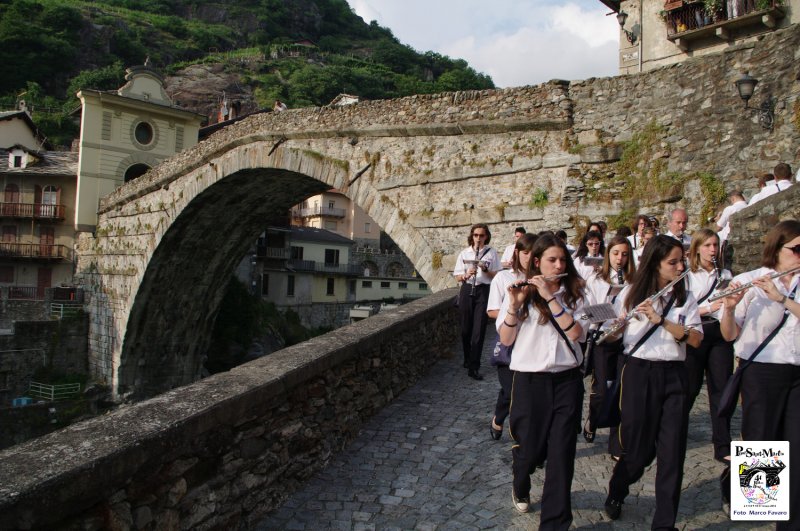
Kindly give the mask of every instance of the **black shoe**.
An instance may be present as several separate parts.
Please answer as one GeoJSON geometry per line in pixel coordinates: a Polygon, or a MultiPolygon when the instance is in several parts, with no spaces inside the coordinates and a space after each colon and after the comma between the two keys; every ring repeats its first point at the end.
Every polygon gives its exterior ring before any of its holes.
{"type": "Polygon", "coordinates": [[[496,425],[494,421],[495,419],[493,418],[490,424],[490,434],[492,439],[496,441],[501,439],[502,435],[502,427],[501,425],[500,429],[495,429],[494,425],[496,425]]]}
{"type": "Polygon", "coordinates": [[[467,361],[464,361],[463,366],[463,368],[468,368],[468,366],[469,366],[467,361]]]}
{"type": "Polygon", "coordinates": [[[470,369],[468,372],[468,376],[473,379],[478,381],[482,381],[484,379],[482,375],[476,370],[474,370],[470,369]]]}
{"type": "Polygon", "coordinates": [[[595,431],[591,430],[591,431],[587,429],[588,424],[589,426],[588,420],[587,423],[584,425],[582,433],[584,438],[587,443],[593,443],[595,439],[595,431]]]}
{"type": "Polygon", "coordinates": [[[604,505],[605,511],[611,520],[616,520],[620,517],[621,513],[622,501],[615,500],[610,497],[608,497],[604,505]]]}

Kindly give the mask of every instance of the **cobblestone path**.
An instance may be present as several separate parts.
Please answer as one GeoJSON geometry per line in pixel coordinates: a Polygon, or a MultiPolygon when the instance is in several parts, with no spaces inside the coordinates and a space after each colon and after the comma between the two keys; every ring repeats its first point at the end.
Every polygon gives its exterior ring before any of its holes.
{"type": "MultiPolygon", "coordinates": [[[[499,385],[493,368],[484,362],[482,383],[471,380],[461,366],[460,346],[457,353],[452,359],[441,359],[426,376],[365,424],[356,440],[279,508],[254,527],[257,531],[338,529],[353,530],[405,530],[538,529],[543,472],[539,470],[532,476],[532,513],[518,514],[511,503],[511,445],[506,426],[501,441],[490,440],[489,425],[499,385]]],[[[641,480],[632,486],[619,520],[611,522],[602,510],[613,463],[606,452],[608,430],[600,430],[593,445],[578,437],[576,470],[572,488],[573,527],[584,529],[649,529],[655,505],[654,490],[655,462],[641,480]]],[[[688,447],[677,528],[684,530],[774,529],[773,523],[731,522],[721,508],[718,477],[724,467],[713,459],[706,393],[704,389],[691,414],[688,447]]],[[[493,330],[488,331],[484,357],[487,361],[493,330]]],[[[739,433],[738,411],[732,428],[739,433]]]]}

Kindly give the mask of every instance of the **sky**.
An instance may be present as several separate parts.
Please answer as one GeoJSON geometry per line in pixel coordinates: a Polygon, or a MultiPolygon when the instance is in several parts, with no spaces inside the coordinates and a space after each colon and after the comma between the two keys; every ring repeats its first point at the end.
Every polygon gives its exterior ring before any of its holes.
{"type": "Polygon", "coordinates": [[[611,11],[598,0],[496,0],[489,2],[482,0],[347,0],[356,13],[368,23],[375,19],[381,26],[389,28],[400,41],[420,52],[432,51],[457,59],[464,59],[477,71],[491,76],[496,86],[503,88],[537,84],[554,79],[575,80],[616,75],[618,71],[619,28],[614,15],[605,16],[611,11]]]}

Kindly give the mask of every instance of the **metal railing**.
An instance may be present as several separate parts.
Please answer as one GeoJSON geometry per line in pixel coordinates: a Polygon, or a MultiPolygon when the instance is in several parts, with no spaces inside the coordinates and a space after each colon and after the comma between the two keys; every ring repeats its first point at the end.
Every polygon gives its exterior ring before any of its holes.
{"type": "Polygon", "coordinates": [[[84,301],[84,289],[76,287],[56,287],[48,288],[36,286],[11,285],[13,286],[0,286],[0,300],[23,300],[44,301],[48,300],[58,303],[63,303],[69,305],[81,306],[84,301]]]}
{"type": "Polygon", "coordinates": [[[331,217],[344,218],[346,214],[346,209],[320,206],[315,207],[297,208],[291,210],[294,217],[326,216],[331,217]]]}
{"type": "Polygon", "coordinates": [[[65,317],[73,317],[79,314],[82,309],[82,304],[78,303],[51,303],[50,308],[50,316],[54,319],[62,319],[65,317]]]}
{"type": "Polygon", "coordinates": [[[34,397],[52,401],[71,398],[79,394],[81,387],[81,383],[52,385],[31,381],[29,385],[29,394],[34,397]]]}
{"type": "Polygon", "coordinates": [[[770,0],[766,3],[755,0],[736,0],[730,3],[723,1],[721,11],[714,13],[710,13],[704,8],[704,3],[699,1],[689,2],[685,1],[681,7],[667,11],[664,17],[668,36],[675,35],[713,25],[721,24],[757,12],[766,11],[777,7],[776,0],[770,0]]]}
{"type": "Polygon", "coordinates": [[[358,276],[362,274],[363,268],[357,264],[331,264],[306,260],[289,260],[287,266],[296,271],[351,275],[358,276]]]}
{"type": "Polygon", "coordinates": [[[22,203],[0,202],[0,216],[5,217],[45,219],[63,220],[65,217],[65,206],[63,205],[36,203],[22,203]]]}
{"type": "Polygon", "coordinates": [[[0,256],[9,257],[43,259],[60,260],[70,260],[72,252],[70,248],[64,245],[58,245],[35,243],[0,242],[0,256]]]}
{"type": "Polygon", "coordinates": [[[289,249],[283,247],[279,247],[257,246],[256,252],[256,256],[260,258],[275,259],[287,259],[289,256],[289,249]]]}

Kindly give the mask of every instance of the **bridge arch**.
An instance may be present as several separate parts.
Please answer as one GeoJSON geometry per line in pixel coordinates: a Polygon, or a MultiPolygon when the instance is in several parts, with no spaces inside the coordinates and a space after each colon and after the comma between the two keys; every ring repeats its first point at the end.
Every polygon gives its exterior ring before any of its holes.
{"type": "MultiPolygon", "coordinates": [[[[90,351],[95,374],[103,373],[118,399],[141,399],[199,379],[218,308],[233,270],[267,224],[281,219],[292,205],[332,187],[340,189],[375,218],[382,227],[407,234],[415,232],[379,201],[370,200],[376,193],[365,184],[349,188],[347,165],[327,158],[317,153],[280,147],[273,143],[257,141],[220,150],[202,164],[162,179],[149,174],[120,188],[101,212],[94,238],[85,238],[79,257],[79,271],[89,278],[94,291],[90,351]]],[[[425,254],[424,244],[414,252],[425,254]]]]}

